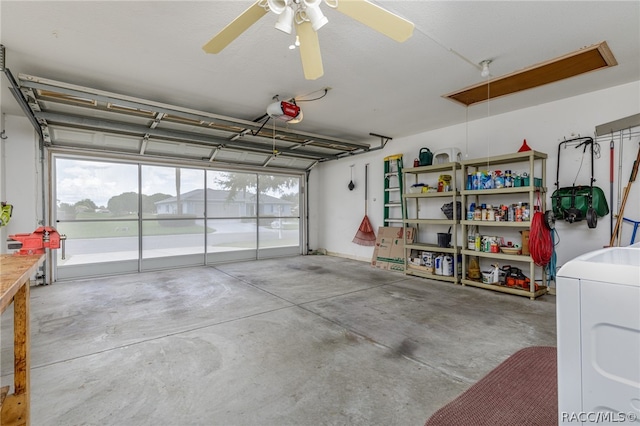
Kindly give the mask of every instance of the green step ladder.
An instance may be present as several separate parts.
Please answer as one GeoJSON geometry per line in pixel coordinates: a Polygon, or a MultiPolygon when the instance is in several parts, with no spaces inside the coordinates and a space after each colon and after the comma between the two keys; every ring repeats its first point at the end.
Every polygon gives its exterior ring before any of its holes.
{"type": "Polygon", "coordinates": [[[404,205],[402,196],[403,192],[403,165],[402,154],[396,154],[384,158],[384,226],[388,227],[390,226],[403,227],[403,219],[404,205]]]}

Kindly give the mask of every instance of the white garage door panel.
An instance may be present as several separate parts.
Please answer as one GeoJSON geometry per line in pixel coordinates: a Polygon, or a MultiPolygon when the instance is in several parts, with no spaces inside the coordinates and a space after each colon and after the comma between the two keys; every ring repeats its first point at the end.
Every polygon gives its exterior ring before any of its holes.
{"type": "Polygon", "coordinates": [[[177,143],[153,140],[149,140],[146,146],[145,153],[148,154],[172,154],[182,156],[187,156],[197,158],[208,158],[211,154],[213,148],[190,145],[181,143],[177,143]]]}

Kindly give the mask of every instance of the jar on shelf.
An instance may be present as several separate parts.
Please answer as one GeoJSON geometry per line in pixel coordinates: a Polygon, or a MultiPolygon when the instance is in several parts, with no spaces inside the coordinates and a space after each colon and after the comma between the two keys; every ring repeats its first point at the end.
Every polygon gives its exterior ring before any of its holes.
{"type": "Polygon", "coordinates": [[[511,170],[505,170],[504,173],[504,186],[508,188],[509,187],[513,187],[513,181],[512,174],[511,170]]]}
{"type": "Polygon", "coordinates": [[[477,221],[481,221],[482,219],[482,207],[476,206],[474,212],[473,220],[477,221]]]}
{"type": "Polygon", "coordinates": [[[484,220],[491,221],[495,221],[495,211],[491,205],[488,205],[487,208],[487,212],[486,219],[484,220]]]}
{"type": "Polygon", "coordinates": [[[496,170],[494,173],[494,186],[497,190],[498,189],[505,187],[505,179],[500,170],[496,170]]]}
{"type": "Polygon", "coordinates": [[[515,209],[515,221],[517,222],[521,222],[523,221],[522,212],[522,206],[519,202],[515,209]]]}
{"type": "Polygon", "coordinates": [[[476,207],[475,208],[475,203],[471,203],[468,210],[467,211],[467,220],[473,220],[476,207]]]}

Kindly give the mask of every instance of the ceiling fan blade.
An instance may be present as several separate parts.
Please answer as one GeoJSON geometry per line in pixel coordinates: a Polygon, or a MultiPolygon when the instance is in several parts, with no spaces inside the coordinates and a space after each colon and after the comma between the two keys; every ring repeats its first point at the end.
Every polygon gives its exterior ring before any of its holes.
{"type": "Polygon", "coordinates": [[[224,28],[202,47],[206,53],[218,53],[221,51],[241,34],[268,12],[265,8],[260,5],[261,1],[259,0],[251,6],[224,28]]]}
{"type": "Polygon", "coordinates": [[[324,74],[320,48],[317,32],[313,30],[311,22],[305,21],[300,24],[296,23],[296,31],[300,41],[300,54],[304,73],[306,80],[314,80],[320,77],[324,74]]]}
{"type": "Polygon", "coordinates": [[[342,13],[399,42],[403,42],[412,36],[414,27],[413,23],[366,0],[339,0],[336,9],[342,13]]]}

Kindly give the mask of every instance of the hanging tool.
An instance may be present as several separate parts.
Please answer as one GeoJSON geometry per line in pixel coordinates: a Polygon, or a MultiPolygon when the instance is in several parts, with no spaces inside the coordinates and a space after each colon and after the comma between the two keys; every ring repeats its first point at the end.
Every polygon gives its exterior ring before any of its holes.
{"type": "MultiPolygon", "coordinates": [[[[556,189],[551,196],[554,215],[559,219],[563,219],[570,223],[577,222],[586,219],[589,228],[595,228],[597,225],[597,218],[606,216],[609,212],[606,197],[601,188],[594,186],[594,153],[597,149],[593,146],[596,145],[599,153],[599,145],[590,137],[578,137],[573,139],[562,141],[558,147],[558,160],[555,185],[556,189]],[[575,185],[575,180],[570,187],[560,187],[559,183],[560,171],[560,160],[561,148],[576,144],[575,149],[583,147],[583,159],[588,148],[590,150],[591,164],[591,176],[589,185],[575,185]]],[[[576,180],[580,171],[579,168],[576,178],[576,180]]]]}
{"type": "MultiPolygon", "coordinates": [[[[613,133],[612,138],[610,142],[610,197],[609,204],[613,207],[614,187],[614,146],[613,133]]],[[[610,217],[610,234],[613,235],[613,214],[610,217]]]]}
{"type": "Polygon", "coordinates": [[[354,165],[352,165],[350,166],[351,170],[351,179],[348,185],[349,190],[352,191],[355,187],[355,185],[353,181],[353,169],[354,165]]]}
{"type": "Polygon", "coordinates": [[[9,239],[21,243],[18,251],[13,254],[18,255],[23,255],[44,254],[46,248],[53,249],[59,249],[62,241],[64,253],[64,242],[67,236],[59,234],[55,228],[47,226],[41,226],[31,233],[24,233],[9,235],[9,239]]]}
{"type": "Polygon", "coordinates": [[[637,157],[633,164],[630,178],[628,183],[625,188],[620,209],[618,213],[616,222],[615,227],[612,233],[610,241],[609,246],[613,247],[617,239],[618,246],[620,244],[619,233],[621,225],[623,218],[624,209],[629,195],[630,189],[637,176],[639,164],[640,164],[640,142],[637,157]]]}
{"type": "Polygon", "coordinates": [[[11,204],[7,204],[6,202],[2,202],[0,205],[0,227],[2,226],[6,226],[10,219],[12,215],[12,211],[13,207],[11,204]]]}
{"type": "Polygon", "coordinates": [[[368,199],[367,201],[368,185],[368,168],[369,164],[367,163],[365,166],[365,214],[360,226],[353,240],[354,243],[365,246],[371,246],[375,245],[376,241],[376,236],[372,226],[367,215],[368,199]]]}

